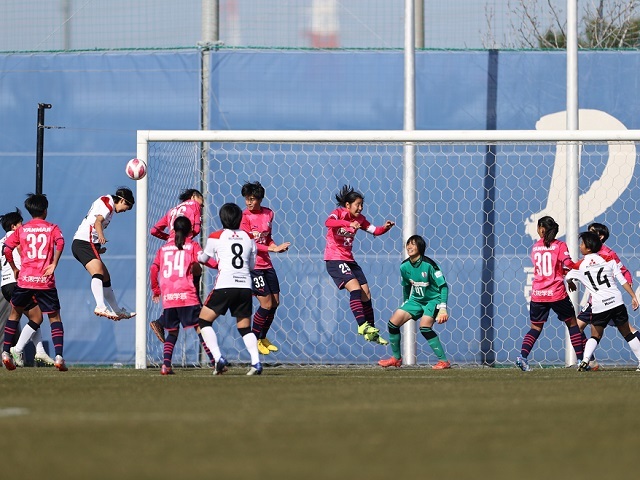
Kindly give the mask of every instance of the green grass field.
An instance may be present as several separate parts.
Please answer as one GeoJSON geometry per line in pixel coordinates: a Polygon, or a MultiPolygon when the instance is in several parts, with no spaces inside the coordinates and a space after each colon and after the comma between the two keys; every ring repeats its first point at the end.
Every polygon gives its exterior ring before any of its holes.
{"type": "Polygon", "coordinates": [[[510,479],[637,478],[637,452],[640,441],[640,372],[625,370],[580,373],[572,369],[537,369],[526,374],[516,369],[453,369],[445,372],[413,367],[390,371],[374,368],[323,367],[319,368],[267,368],[261,377],[245,377],[246,368],[233,368],[225,376],[213,377],[208,370],[186,369],[171,377],[162,377],[157,370],[71,368],[66,374],[42,367],[0,372],[1,397],[0,408],[1,457],[7,473],[29,479],[259,479],[334,479],[475,478],[510,479]]]}

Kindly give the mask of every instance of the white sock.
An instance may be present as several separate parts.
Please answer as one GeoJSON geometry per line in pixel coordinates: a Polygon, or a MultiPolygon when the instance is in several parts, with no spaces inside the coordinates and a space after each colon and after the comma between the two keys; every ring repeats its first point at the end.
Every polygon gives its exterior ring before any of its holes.
{"type": "Polygon", "coordinates": [[[95,278],[91,278],[91,290],[95,299],[98,308],[106,308],[103,291],[102,280],[95,278]]]}
{"type": "Polygon", "coordinates": [[[31,340],[34,344],[36,349],[36,353],[41,354],[46,352],[43,345],[42,338],[41,329],[37,329],[39,330],[36,330],[31,339],[31,340]]]}
{"type": "Polygon", "coordinates": [[[36,330],[32,328],[28,323],[23,329],[19,338],[15,346],[15,350],[19,353],[23,351],[26,344],[30,341],[34,334],[35,334],[36,330]]]}
{"type": "Polygon", "coordinates": [[[222,355],[219,347],[216,334],[211,325],[205,327],[201,328],[200,332],[205,343],[207,347],[210,351],[216,361],[220,359],[222,355]]]}
{"type": "Polygon", "coordinates": [[[120,308],[117,301],[113,290],[112,287],[103,287],[103,294],[104,298],[109,305],[110,305],[114,312],[116,312],[120,310],[120,308]]]}
{"type": "Polygon", "coordinates": [[[584,362],[589,362],[598,344],[598,342],[593,338],[589,338],[586,343],[584,352],[583,357],[584,362]]]}
{"type": "Polygon", "coordinates": [[[257,345],[257,338],[253,332],[250,332],[242,337],[244,343],[251,357],[251,364],[253,365],[259,362],[259,353],[257,345]]]}
{"type": "Polygon", "coordinates": [[[640,362],[640,340],[638,340],[638,338],[634,336],[634,338],[630,341],[628,343],[633,352],[636,356],[639,362],[640,362]]]}

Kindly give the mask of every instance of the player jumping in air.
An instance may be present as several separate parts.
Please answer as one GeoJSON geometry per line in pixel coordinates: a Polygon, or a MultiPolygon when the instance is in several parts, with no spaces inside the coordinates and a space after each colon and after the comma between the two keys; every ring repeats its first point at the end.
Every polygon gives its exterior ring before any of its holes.
{"type": "Polygon", "coordinates": [[[400,345],[401,337],[400,327],[410,320],[420,320],[420,331],[438,358],[438,363],[431,368],[438,370],[451,368],[439,338],[432,328],[435,323],[444,324],[449,318],[447,310],[448,286],[444,276],[437,263],[425,255],[426,243],[422,236],[413,235],[406,242],[407,259],[402,262],[400,268],[404,302],[394,313],[388,323],[389,337],[393,354],[390,358],[380,360],[378,364],[383,367],[400,367],[402,363],[401,349],[400,345]]]}
{"type": "Polygon", "coordinates": [[[573,265],[566,243],[556,239],[559,226],[551,216],[544,216],[538,220],[537,229],[540,239],[532,246],[531,257],[534,267],[534,274],[530,304],[530,329],[523,339],[521,350],[521,356],[517,357],[516,364],[524,372],[532,370],[528,362],[528,357],[543,328],[551,310],[555,312],[560,320],[564,322],[569,330],[570,340],[579,361],[583,358],[584,335],[578,327],[573,305],[568,295],[564,281],[565,274],[573,265]]]}
{"type": "Polygon", "coordinates": [[[15,331],[19,320],[25,309],[35,301],[43,313],[48,315],[55,352],[54,366],[60,371],[68,371],[63,356],[64,331],[60,313],[60,304],[55,282],[54,272],[57,266],[65,244],[61,231],[57,225],[46,221],[48,210],[48,200],[44,194],[29,194],[25,202],[25,207],[32,217],[30,221],[17,228],[14,233],[4,244],[4,254],[17,279],[17,286],[14,290],[11,298],[12,310],[8,319],[2,355],[2,362],[9,371],[17,368],[12,355],[22,363],[22,354],[25,344],[30,341],[42,322],[42,316],[30,320],[23,330],[11,354],[7,350],[13,339],[6,336],[15,331]],[[13,260],[13,250],[19,247],[21,266],[19,270],[13,260]]]}
{"type": "Polygon", "coordinates": [[[257,247],[257,256],[255,269],[251,271],[253,283],[253,292],[257,297],[260,305],[254,314],[252,330],[258,339],[258,349],[260,353],[265,354],[278,351],[278,347],[269,341],[267,334],[270,328],[280,301],[280,287],[278,278],[270,257],[270,252],[279,253],[289,250],[290,242],[278,244],[272,239],[272,231],[274,216],[274,212],[270,209],[261,205],[265,195],[265,188],[258,182],[243,184],[241,193],[244,198],[247,209],[243,211],[243,216],[240,228],[246,232],[255,240],[257,247]]]}
{"type": "Polygon", "coordinates": [[[577,288],[573,280],[578,280],[584,285],[591,295],[592,314],[591,321],[591,337],[586,343],[584,358],[579,364],[578,371],[584,371],[588,370],[590,359],[602,336],[606,326],[611,322],[616,326],[629,345],[636,357],[639,364],[638,371],[640,371],[640,341],[630,329],[627,309],[623,301],[621,292],[614,282],[614,277],[632,299],[632,307],[635,311],[639,306],[637,297],[621,270],[616,260],[604,258],[598,253],[603,245],[597,234],[590,232],[582,232],[580,236],[580,250],[584,258],[577,262],[574,269],[568,272],[566,277],[569,290],[574,292],[577,288]]]}
{"type": "Polygon", "coordinates": [[[201,333],[209,349],[217,360],[213,375],[222,373],[229,364],[220,353],[216,334],[212,327],[213,322],[228,311],[235,317],[238,331],[251,357],[251,367],[246,375],[261,375],[263,367],[259,360],[259,354],[257,346],[257,338],[251,329],[252,297],[252,288],[251,271],[255,265],[257,250],[255,242],[240,227],[243,211],[236,204],[226,203],[221,207],[219,215],[224,230],[213,232],[208,238],[205,248],[198,256],[199,263],[206,263],[212,258],[218,263],[218,272],[213,288],[201,310],[199,322],[201,333]]]}
{"type": "Polygon", "coordinates": [[[93,202],[87,214],[82,221],[73,237],[72,248],[72,254],[84,267],[91,276],[91,290],[96,303],[94,313],[98,316],[106,317],[112,320],[118,320],[135,316],[135,312],[130,312],[119,306],[112,288],[110,274],[100,255],[106,251],[105,245],[107,240],[103,232],[109,224],[114,213],[121,213],[132,209],[135,202],[132,191],[125,187],[119,187],[114,195],[103,195],[93,202]],[[111,309],[106,306],[105,301],[110,305],[111,309]]]}
{"type": "Polygon", "coordinates": [[[390,343],[379,335],[379,330],[375,326],[375,319],[371,295],[366,276],[354,258],[352,250],[355,236],[358,230],[363,230],[375,236],[388,232],[396,223],[387,220],[384,225],[375,227],[362,215],[364,196],[350,186],[344,185],[336,196],[338,208],[331,212],[324,225],[328,228],[324,258],[327,271],[332,278],[339,290],[346,289],[350,296],[350,308],[358,325],[358,334],[363,335],[366,340],[385,345],[390,343]]]}

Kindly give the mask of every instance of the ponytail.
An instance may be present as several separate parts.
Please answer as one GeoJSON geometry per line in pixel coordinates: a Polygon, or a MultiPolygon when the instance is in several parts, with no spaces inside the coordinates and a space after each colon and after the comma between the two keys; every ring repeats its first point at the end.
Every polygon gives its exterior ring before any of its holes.
{"type": "Polygon", "coordinates": [[[550,247],[551,243],[555,240],[559,230],[559,226],[552,217],[548,216],[544,216],[538,220],[538,227],[544,228],[543,242],[546,248],[550,247]]]}
{"type": "Polygon", "coordinates": [[[186,217],[180,216],[175,219],[173,226],[173,228],[175,235],[175,245],[179,250],[183,250],[184,245],[187,239],[191,233],[192,229],[191,221],[186,217]]]}

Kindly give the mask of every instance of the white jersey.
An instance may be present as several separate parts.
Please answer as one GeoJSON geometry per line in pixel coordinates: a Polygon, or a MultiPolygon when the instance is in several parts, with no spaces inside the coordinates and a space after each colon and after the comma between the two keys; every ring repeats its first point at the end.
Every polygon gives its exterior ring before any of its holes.
{"type": "Polygon", "coordinates": [[[98,243],[98,234],[94,226],[96,221],[96,217],[100,215],[104,218],[102,224],[103,230],[106,229],[115,211],[114,201],[112,195],[105,195],[94,201],[85,217],[78,228],[73,238],[75,240],[81,240],[93,243],[98,243]]]}
{"type": "Polygon", "coordinates": [[[628,283],[621,271],[619,266],[615,260],[606,260],[598,254],[589,254],[577,263],[577,269],[571,270],[566,274],[566,279],[578,279],[587,289],[591,295],[593,313],[601,313],[623,304],[622,293],[614,281],[614,276],[620,285],[628,283]]]}
{"type": "MultiPolygon", "coordinates": [[[[0,241],[0,263],[2,267],[2,274],[0,285],[2,286],[13,283],[16,283],[16,279],[13,270],[4,255],[4,245],[6,241],[15,231],[9,231],[0,241]]],[[[12,252],[13,262],[19,270],[21,264],[19,248],[15,248],[12,252]]]]}
{"type": "Polygon", "coordinates": [[[257,250],[256,244],[250,236],[242,230],[234,230],[224,229],[213,233],[208,237],[205,248],[198,256],[198,260],[203,264],[212,258],[218,263],[218,272],[213,289],[234,288],[252,288],[252,281],[250,272],[255,265],[257,250]]]}

